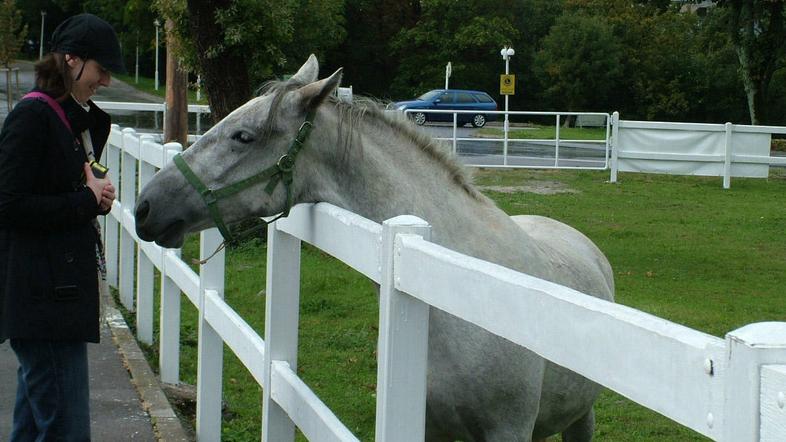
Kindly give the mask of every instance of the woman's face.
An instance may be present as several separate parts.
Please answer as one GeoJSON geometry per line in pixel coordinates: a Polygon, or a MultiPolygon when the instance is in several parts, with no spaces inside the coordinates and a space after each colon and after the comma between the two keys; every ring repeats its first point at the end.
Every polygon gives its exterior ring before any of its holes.
{"type": "Polygon", "coordinates": [[[109,87],[111,80],[111,74],[93,59],[84,60],[78,56],[66,55],[66,62],[68,63],[72,76],[75,80],[73,84],[72,95],[81,103],[86,103],[96,92],[99,86],[109,87]],[[77,81],[76,78],[82,70],[81,76],[77,81]],[[84,70],[81,69],[84,63],[84,70]]]}

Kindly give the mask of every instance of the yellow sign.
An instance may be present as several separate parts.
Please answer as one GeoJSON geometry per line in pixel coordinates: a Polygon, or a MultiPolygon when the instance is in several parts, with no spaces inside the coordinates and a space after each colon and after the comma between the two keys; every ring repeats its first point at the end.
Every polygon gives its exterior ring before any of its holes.
{"type": "Polygon", "coordinates": [[[511,74],[507,75],[502,74],[504,75],[500,75],[500,95],[515,95],[515,75],[511,74]]]}

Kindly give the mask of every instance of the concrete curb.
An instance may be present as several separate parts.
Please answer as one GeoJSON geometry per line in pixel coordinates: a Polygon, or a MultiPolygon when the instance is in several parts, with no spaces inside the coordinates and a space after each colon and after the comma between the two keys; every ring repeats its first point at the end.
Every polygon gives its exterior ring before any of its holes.
{"type": "Polygon", "coordinates": [[[162,389],[158,379],[150,367],[122,315],[116,307],[114,300],[110,297],[105,306],[104,318],[110,329],[115,343],[122,356],[126,367],[130,375],[132,383],[140,396],[142,408],[149,414],[157,440],[165,442],[190,442],[194,440],[183,427],[162,389]]]}

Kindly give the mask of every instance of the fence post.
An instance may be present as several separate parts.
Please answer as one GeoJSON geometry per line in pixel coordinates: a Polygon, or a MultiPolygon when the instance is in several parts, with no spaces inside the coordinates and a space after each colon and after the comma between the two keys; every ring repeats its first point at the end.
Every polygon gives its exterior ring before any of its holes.
{"type": "Polygon", "coordinates": [[[455,111],[453,114],[453,131],[452,150],[454,155],[457,155],[457,124],[457,114],[455,111]]]}
{"type": "MultiPolygon", "coordinates": [[[[119,224],[117,219],[115,218],[119,212],[113,206],[113,212],[106,216],[104,223],[105,243],[104,241],[107,275],[107,282],[112,287],[118,288],[118,260],[119,224]]],[[[111,141],[106,144],[104,151],[105,163],[109,169],[110,177],[115,185],[119,188],[121,175],[120,162],[120,146],[113,145],[111,141]]],[[[120,132],[119,126],[115,124],[111,125],[110,140],[114,139],[114,134],[120,132]]]]}
{"type": "Polygon", "coordinates": [[[554,167],[557,168],[559,164],[559,152],[560,130],[560,115],[558,114],[556,115],[555,138],[555,160],[554,167]]]}
{"type": "MultiPolygon", "coordinates": [[[[179,350],[181,297],[180,290],[171,278],[167,276],[166,259],[166,253],[175,253],[179,258],[181,250],[163,251],[161,278],[161,291],[159,345],[160,355],[159,360],[161,381],[166,383],[175,384],[179,383],[179,350]]],[[[178,143],[168,143],[163,146],[162,153],[162,164],[166,165],[169,161],[168,151],[181,152],[183,147],[178,143]]]]}
{"type": "Polygon", "coordinates": [[[615,111],[612,115],[612,126],[611,149],[611,168],[610,183],[617,183],[618,177],[618,158],[620,145],[619,138],[619,112],[615,111]]]}
{"type": "MultiPolygon", "coordinates": [[[[221,441],[221,433],[222,385],[223,353],[223,340],[205,319],[205,295],[208,290],[216,291],[222,300],[224,296],[224,277],[225,251],[222,250],[210,259],[207,263],[200,265],[200,284],[198,350],[196,430],[197,440],[204,441],[221,441]]],[[[223,240],[217,229],[213,228],[200,233],[200,259],[205,259],[210,256],[223,240]]]]}
{"type": "Polygon", "coordinates": [[[786,365],[765,365],[762,369],[761,406],[762,412],[761,435],[761,440],[771,442],[786,440],[786,365]]]}
{"type": "Polygon", "coordinates": [[[269,442],[285,442],[294,440],[294,424],[286,413],[272,398],[272,383],[271,378],[273,361],[286,361],[293,371],[297,372],[297,358],[300,278],[300,240],[277,229],[277,222],[268,226],[268,236],[266,274],[265,347],[265,379],[263,399],[263,433],[262,440],[269,442]]]}
{"type": "MultiPolygon", "coordinates": [[[[726,357],[727,365],[725,375],[724,408],[722,441],[754,441],[761,440],[761,416],[764,403],[762,399],[762,370],[766,364],[786,364],[786,322],[766,322],[747,325],[726,335],[726,357]]],[[[714,418],[710,415],[708,419],[708,425],[712,426],[714,418]]]]}
{"type": "Polygon", "coordinates": [[[382,277],[380,287],[380,301],[378,355],[376,440],[382,442],[403,441],[423,441],[425,436],[425,415],[429,306],[421,301],[395,289],[395,240],[399,233],[417,234],[429,240],[431,228],[428,223],[417,217],[405,215],[383,221],[382,277]]]}
{"type": "MultiPolygon", "coordinates": [[[[509,131],[509,113],[506,105],[504,124],[503,122],[503,165],[507,167],[508,161],[508,153],[509,131]]],[[[505,98],[508,99],[508,97],[506,94],[505,98]]]]}
{"type": "MultiPolygon", "coordinates": [[[[137,281],[136,294],[137,304],[136,315],[138,340],[143,343],[149,345],[153,344],[153,319],[154,301],[153,297],[154,287],[154,271],[153,264],[141,247],[137,245],[137,281]]],[[[142,188],[150,181],[155,173],[155,167],[143,160],[145,151],[155,145],[152,135],[141,135],[139,145],[138,178],[139,182],[138,191],[141,192],[142,188]]]]}
{"type": "MultiPolygon", "coordinates": [[[[121,209],[120,216],[122,221],[133,215],[133,209],[136,196],[136,174],[137,170],[136,159],[128,150],[133,143],[138,143],[134,129],[128,128],[122,130],[122,156],[120,193],[121,209]]],[[[120,255],[119,284],[118,288],[122,304],[130,311],[135,311],[134,296],[134,257],[136,244],[131,234],[127,229],[125,223],[120,236],[120,255]]]]}
{"type": "Polygon", "coordinates": [[[723,179],[723,189],[730,189],[730,183],[732,151],[732,145],[733,127],[732,123],[728,122],[725,125],[725,137],[724,156],[723,179]]]}

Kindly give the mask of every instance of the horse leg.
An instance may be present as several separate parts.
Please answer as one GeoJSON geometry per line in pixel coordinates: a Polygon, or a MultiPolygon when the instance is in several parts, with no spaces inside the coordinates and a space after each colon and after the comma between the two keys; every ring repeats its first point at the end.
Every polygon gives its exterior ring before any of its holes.
{"type": "Polygon", "coordinates": [[[590,411],[569,426],[562,434],[563,442],[591,442],[593,438],[595,420],[594,416],[594,412],[591,408],[590,411]]]}

